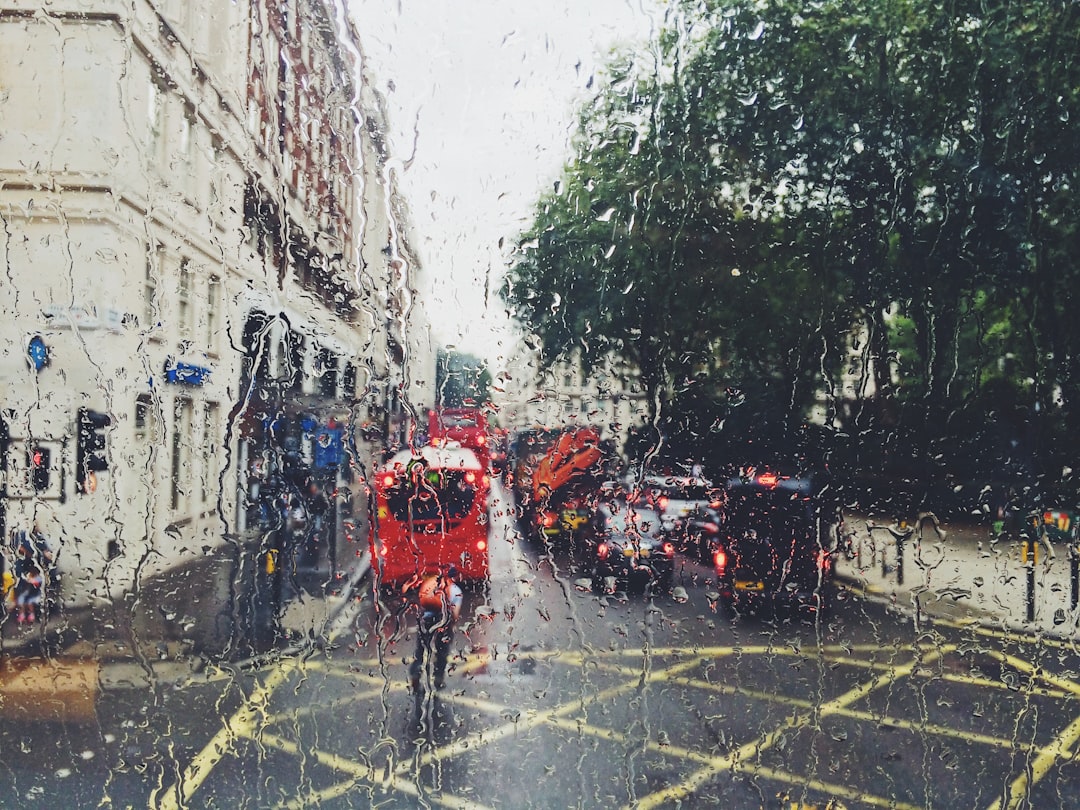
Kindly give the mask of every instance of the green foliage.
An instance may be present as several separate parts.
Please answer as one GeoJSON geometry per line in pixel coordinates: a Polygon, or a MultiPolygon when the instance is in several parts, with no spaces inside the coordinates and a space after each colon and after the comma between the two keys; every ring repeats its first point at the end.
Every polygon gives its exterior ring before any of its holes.
{"type": "Polygon", "coordinates": [[[438,359],[436,371],[436,388],[439,406],[449,408],[480,405],[490,402],[490,390],[492,379],[490,372],[482,360],[473,355],[452,350],[440,349],[438,353],[438,359]]]}
{"type": "MultiPolygon", "coordinates": [[[[541,340],[548,362],[580,349],[588,360],[610,350],[636,363],[656,403],[671,405],[684,429],[698,431],[747,409],[778,428],[793,429],[823,400],[830,421],[848,433],[880,438],[885,430],[911,440],[907,455],[935,465],[947,453],[984,453],[989,446],[982,428],[1004,401],[1046,424],[1021,431],[1040,440],[1026,450],[1033,457],[1053,450],[1044,431],[1080,428],[1080,322],[1071,307],[1077,285],[1077,124],[1080,120],[1080,10],[1071,2],[931,2],[927,0],[792,2],[781,0],[685,3],[648,58],[623,57],[611,69],[611,80],[582,114],[577,152],[558,187],[541,201],[512,271],[506,299],[541,340]],[[841,391],[851,336],[863,349],[860,367],[871,373],[858,403],[841,391]]],[[[1015,447],[1018,437],[1002,435],[996,440],[1015,447]]]]}

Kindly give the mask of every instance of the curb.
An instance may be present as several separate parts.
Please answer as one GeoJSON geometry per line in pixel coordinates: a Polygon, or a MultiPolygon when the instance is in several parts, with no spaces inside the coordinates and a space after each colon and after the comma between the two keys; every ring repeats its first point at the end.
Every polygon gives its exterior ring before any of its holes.
{"type": "Polygon", "coordinates": [[[966,617],[943,615],[920,604],[917,609],[911,602],[914,591],[909,589],[897,590],[891,594],[854,576],[836,572],[833,578],[848,587],[863,600],[883,606],[914,621],[929,625],[940,624],[959,628],[976,627],[989,631],[1014,633],[1034,639],[1045,639],[1068,644],[1076,643],[1077,633],[1059,632],[1031,626],[1027,623],[1004,618],[977,607],[962,604],[954,600],[943,598],[936,599],[934,604],[949,605],[968,613],[966,617]],[[908,597],[908,601],[901,601],[900,596],[908,597]]]}
{"type": "MultiPolygon", "coordinates": [[[[217,665],[222,669],[230,669],[240,671],[252,671],[278,662],[284,659],[300,656],[310,651],[324,647],[328,640],[321,634],[308,634],[298,643],[290,644],[278,649],[244,659],[217,665]]],[[[330,609],[323,624],[323,629],[334,624],[351,599],[354,591],[371,569],[370,556],[369,552],[364,552],[352,569],[340,593],[331,598],[336,602],[330,609]]]]}

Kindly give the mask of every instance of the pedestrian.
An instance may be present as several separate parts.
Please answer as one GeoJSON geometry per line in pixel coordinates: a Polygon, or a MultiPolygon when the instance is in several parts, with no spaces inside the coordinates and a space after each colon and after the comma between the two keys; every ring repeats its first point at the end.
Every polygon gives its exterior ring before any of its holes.
{"type": "Polygon", "coordinates": [[[32,561],[27,561],[18,576],[15,587],[16,593],[15,598],[17,614],[17,623],[22,624],[31,624],[36,622],[44,589],[44,577],[40,568],[32,561]]]}
{"type": "Polygon", "coordinates": [[[419,617],[416,654],[410,668],[410,683],[413,691],[418,695],[421,687],[421,675],[427,672],[436,690],[445,687],[445,678],[454,625],[459,617],[463,600],[463,592],[456,582],[457,570],[451,565],[445,572],[427,576],[420,585],[418,604],[419,617]]]}
{"type": "Polygon", "coordinates": [[[15,599],[18,623],[32,623],[36,621],[40,606],[47,588],[55,587],[57,580],[55,573],[55,556],[49,547],[46,537],[36,523],[32,532],[19,532],[16,551],[16,558],[13,571],[15,582],[15,599]]]}
{"type": "Polygon", "coordinates": [[[308,520],[305,542],[301,551],[301,564],[307,568],[317,568],[329,511],[330,504],[322,487],[312,481],[308,487],[306,509],[308,520]]]}

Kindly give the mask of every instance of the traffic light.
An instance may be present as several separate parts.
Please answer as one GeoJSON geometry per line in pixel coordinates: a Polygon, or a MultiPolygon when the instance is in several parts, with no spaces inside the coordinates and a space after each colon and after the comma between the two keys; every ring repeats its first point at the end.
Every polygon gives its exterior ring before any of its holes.
{"type": "Polygon", "coordinates": [[[47,448],[36,446],[27,453],[27,465],[30,475],[30,482],[34,491],[43,492],[49,490],[50,475],[51,451],[47,448]]]}
{"type": "Polygon", "coordinates": [[[77,422],[76,477],[78,490],[84,493],[92,491],[95,478],[94,473],[108,469],[108,461],[105,453],[106,441],[104,429],[112,423],[108,415],[81,407],[78,411],[77,422]]]}

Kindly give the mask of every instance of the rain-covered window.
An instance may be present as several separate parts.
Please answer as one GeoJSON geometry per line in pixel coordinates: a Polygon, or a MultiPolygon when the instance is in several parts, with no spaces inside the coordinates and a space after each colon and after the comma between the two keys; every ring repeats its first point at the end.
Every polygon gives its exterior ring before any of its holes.
{"type": "Polygon", "coordinates": [[[0,341],[0,807],[934,808],[1072,808],[1080,806],[1080,530],[1080,321],[1077,317],[1080,12],[1074,3],[729,0],[379,1],[0,0],[0,341]]]}

